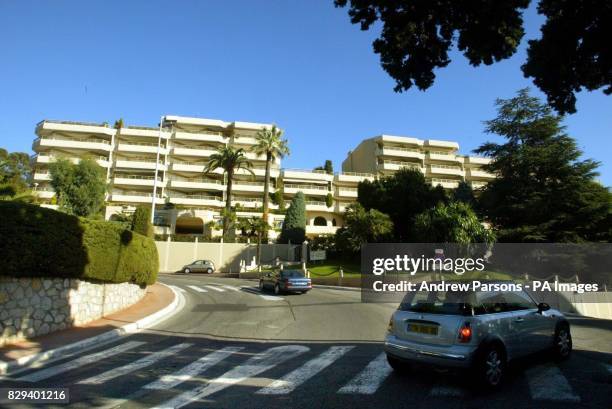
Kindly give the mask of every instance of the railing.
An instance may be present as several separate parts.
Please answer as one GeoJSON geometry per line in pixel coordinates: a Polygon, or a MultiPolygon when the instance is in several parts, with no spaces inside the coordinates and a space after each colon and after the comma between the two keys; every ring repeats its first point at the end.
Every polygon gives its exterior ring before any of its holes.
{"type": "MultiPolygon", "coordinates": [[[[159,128],[157,127],[138,126],[131,125],[129,126],[125,126],[122,128],[128,129],[147,130],[159,131],[159,128]]],[[[162,128],[162,132],[166,131],[167,132],[170,130],[167,128],[162,128]]]]}
{"type": "Polygon", "coordinates": [[[241,197],[235,197],[231,199],[233,200],[232,201],[242,202],[257,203],[261,203],[263,204],[260,198],[241,197]]]}
{"type": "Polygon", "coordinates": [[[319,190],[328,191],[328,187],[326,186],[313,185],[309,185],[293,184],[285,183],[284,186],[286,188],[302,189],[319,190]]]}
{"type": "MultiPolygon", "coordinates": [[[[114,178],[125,179],[146,180],[155,180],[155,176],[137,175],[128,175],[116,174],[115,173],[114,178]]],[[[157,180],[159,181],[163,181],[161,177],[158,177],[157,180]]]]}
{"type": "Polygon", "coordinates": [[[41,121],[36,125],[38,126],[47,122],[48,123],[63,124],[74,125],[95,126],[110,128],[109,124],[107,123],[96,123],[86,122],[76,121],[72,121],[52,120],[46,119],[41,121]]]}
{"type": "Polygon", "coordinates": [[[177,148],[181,149],[200,150],[216,151],[216,148],[208,146],[200,146],[182,145],[173,145],[172,148],[177,149],[177,148]]]}
{"type": "Polygon", "coordinates": [[[177,128],[174,128],[174,132],[186,133],[193,134],[210,135],[219,136],[224,136],[222,132],[216,131],[207,131],[197,130],[199,131],[181,129],[177,128]]]}
{"type": "Polygon", "coordinates": [[[172,159],[171,164],[177,164],[195,166],[205,166],[208,164],[205,162],[199,162],[187,161],[177,160],[173,160],[172,159]]]}
{"type": "Polygon", "coordinates": [[[288,169],[284,169],[284,171],[302,172],[307,173],[325,174],[329,174],[324,170],[314,170],[316,169],[311,170],[303,169],[290,168],[288,169]]]}
{"type": "Polygon", "coordinates": [[[459,171],[463,170],[459,167],[450,165],[431,164],[433,165],[429,165],[430,167],[436,169],[436,168],[443,169],[459,170],[459,171]]]}
{"type": "MultiPolygon", "coordinates": [[[[117,157],[116,159],[117,161],[134,162],[147,163],[151,163],[155,164],[157,162],[156,161],[149,158],[143,157],[135,157],[123,158],[117,157]]],[[[163,165],[165,161],[160,160],[158,163],[163,165]]]]}
{"type": "Polygon", "coordinates": [[[168,178],[169,181],[180,181],[184,182],[201,183],[206,183],[222,185],[224,183],[221,181],[216,179],[206,178],[190,178],[174,175],[173,175],[168,178]]]}
{"type": "Polygon", "coordinates": [[[416,164],[409,162],[398,161],[390,160],[385,160],[384,159],[383,164],[387,164],[396,165],[404,167],[416,169],[420,169],[422,167],[417,164],[416,164]]]}
{"type": "Polygon", "coordinates": [[[451,156],[455,157],[456,156],[454,153],[446,151],[431,151],[431,150],[427,153],[431,154],[447,156],[451,156]]]}
{"type": "Polygon", "coordinates": [[[63,155],[48,155],[44,154],[39,154],[33,156],[35,157],[46,157],[50,159],[63,159],[74,160],[89,159],[107,161],[109,160],[109,158],[104,156],[87,156],[83,158],[78,157],[74,157],[63,155]]]}
{"type": "Polygon", "coordinates": [[[220,197],[210,195],[196,194],[188,194],[172,193],[168,195],[171,201],[174,198],[183,198],[190,199],[209,200],[218,201],[220,202],[222,201],[220,197]]]}
{"type": "Polygon", "coordinates": [[[345,191],[354,192],[358,192],[358,188],[349,187],[345,187],[339,186],[338,189],[338,191],[345,191]]]}
{"type": "Polygon", "coordinates": [[[326,202],[318,201],[306,201],[305,204],[308,205],[323,206],[327,207],[327,206],[326,202]]]}
{"type": "Polygon", "coordinates": [[[341,172],[340,175],[352,176],[365,177],[374,177],[375,175],[371,173],[361,172],[341,172]]]}
{"type": "MultiPolygon", "coordinates": [[[[114,191],[110,194],[112,195],[133,196],[146,197],[150,197],[152,198],[153,196],[152,192],[129,191],[114,191]]],[[[161,194],[158,194],[154,196],[158,197],[156,198],[162,198],[161,194]]]]}
{"type": "Polygon", "coordinates": [[[412,152],[419,153],[423,153],[423,151],[419,149],[413,148],[400,147],[383,145],[383,149],[393,150],[398,151],[412,152]]]}
{"type": "Polygon", "coordinates": [[[101,143],[106,145],[110,145],[110,141],[105,140],[101,139],[76,138],[71,138],[49,137],[45,137],[43,138],[37,138],[40,140],[59,140],[72,142],[76,141],[77,142],[98,143],[101,143]]]}
{"type": "Polygon", "coordinates": [[[236,180],[238,181],[234,181],[234,185],[240,185],[255,186],[259,186],[263,187],[265,184],[264,182],[260,182],[246,181],[236,180]]]}
{"type": "Polygon", "coordinates": [[[432,178],[431,181],[433,183],[459,183],[460,181],[458,180],[448,179],[432,178]]]}
{"type": "MultiPolygon", "coordinates": [[[[121,145],[129,145],[146,146],[157,147],[158,145],[157,143],[145,142],[135,142],[129,141],[131,142],[125,142],[120,140],[117,142],[121,145]]],[[[165,149],[165,147],[161,145],[160,144],[160,149],[165,149]]]]}

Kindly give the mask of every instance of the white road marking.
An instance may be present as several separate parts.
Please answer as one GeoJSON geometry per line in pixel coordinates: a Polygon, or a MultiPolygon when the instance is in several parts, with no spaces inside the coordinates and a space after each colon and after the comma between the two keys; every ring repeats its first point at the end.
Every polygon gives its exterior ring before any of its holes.
{"type": "Polygon", "coordinates": [[[101,374],[93,376],[79,382],[79,384],[101,384],[115,378],[141,369],[151,365],[163,359],[173,355],[193,345],[188,343],[181,343],[158,352],[151,353],[136,361],[132,362],[120,367],[111,369],[101,374]]]}
{"type": "Polygon", "coordinates": [[[184,293],[186,292],[186,290],[180,287],[172,285],[170,285],[170,287],[177,291],[184,293]]]}
{"type": "Polygon", "coordinates": [[[542,365],[527,370],[526,373],[529,386],[531,393],[531,397],[535,400],[566,401],[580,402],[580,397],[574,393],[566,378],[557,366],[547,365],[542,365]]]}
{"type": "Polygon", "coordinates": [[[459,387],[441,385],[432,387],[429,393],[429,396],[444,397],[464,397],[466,394],[465,390],[459,387]]]}
{"type": "Polygon", "coordinates": [[[258,394],[287,394],[293,391],[300,385],[330,365],[350,350],[355,346],[332,346],[326,351],[288,374],[281,379],[276,380],[266,387],[261,389],[256,392],[258,394]]]}
{"type": "Polygon", "coordinates": [[[233,291],[242,291],[238,288],[230,285],[222,285],[222,287],[233,291]]]}
{"type": "Polygon", "coordinates": [[[203,286],[213,290],[220,292],[225,292],[225,290],[211,285],[205,285],[203,286]]]}
{"type": "Polygon", "coordinates": [[[301,345],[286,345],[271,348],[262,353],[251,358],[244,364],[236,367],[228,371],[219,377],[210,381],[208,384],[194,388],[179,395],[161,404],[156,408],[180,408],[205,397],[245,380],[250,377],[257,375],[270,369],[309,350],[309,348],[301,345]]]}
{"type": "Polygon", "coordinates": [[[161,378],[144,386],[144,389],[155,390],[163,390],[172,388],[181,383],[189,380],[213,366],[229,356],[244,349],[243,347],[227,347],[204,356],[175,372],[171,374],[162,376],[161,378]]]}
{"type": "Polygon", "coordinates": [[[271,301],[280,301],[284,299],[283,297],[274,296],[268,295],[259,294],[259,297],[263,298],[264,300],[271,301]]]}
{"type": "Polygon", "coordinates": [[[204,293],[208,292],[208,290],[202,288],[194,285],[188,285],[187,287],[192,289],[197,292],[204,293]]]}
{"type": "Polygon", "coordinates": [[[374,394],[378,388],[391,372],[392,370],[387,361],[385,353],[382,353],[373,360],[356,376],[348,383],[337,391],[340,393],[344,393],[349,394],[353,393],[360,394],[374,394]]]}
{"type": "Polygon", "coordinates": [[[145,342],[135,341],[131,341],[96,353],[85,355],[81,357],[65,363],[47,368],[19,378],[16,380],[30,382],[36,382],[74,369],[109,357],[129,350],[145,344],[145,342]]]}

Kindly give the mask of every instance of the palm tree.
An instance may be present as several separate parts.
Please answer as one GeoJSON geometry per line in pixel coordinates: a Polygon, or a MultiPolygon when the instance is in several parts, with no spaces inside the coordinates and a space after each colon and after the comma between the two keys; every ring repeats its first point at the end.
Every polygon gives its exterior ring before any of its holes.
{"type": "Polygon", "coordinates": [[[269,194],[270,172],[271,162],[275,161],[277,157],[282,158],[290,153],[286,139],[282,139],[283,131],[274,125],[270,128],[264,128],[255,135],[256,144],[250,149],[258,155],[266,157],[265,180],[263,198],[263,211],[262,218],[264,221],[264,236],[267,236],[269,205],[269,194]]]}
{"type": "Polygon", "coordinates": [[[219,168],[223,169],[224,173],[227,177],[227,194],[225,208],[223,218],[223,236],[225,239],[231,228],[232,219],[231,216],[231,203],[233,179],[236,171],[243,169],[253,174],[251,169],[253,165],[246,157],[244,149],[241,148],[237,149],[231,146],[225,145],[217,149],[217,153],[210,155],[208,162],[205,167],[204,173],[208,174],[219,168]]]}

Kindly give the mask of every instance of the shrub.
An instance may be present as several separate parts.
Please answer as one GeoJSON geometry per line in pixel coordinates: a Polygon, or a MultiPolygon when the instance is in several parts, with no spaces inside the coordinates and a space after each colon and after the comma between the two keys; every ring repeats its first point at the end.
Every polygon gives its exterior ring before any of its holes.
{"type": "Polygon", "coordinates": [[[0,214],[4,215],[0,228],[0,255],[3,264],[0,274],[15,277],[46,277],[75,278],[112,283],[131,282],[142,285],[155,283],[158,270],[158,256],[154,241],[149,238],[125,229],[118,223],[85,219],[33,205],[13,202],[0,202],[0,214]]]}
{"type": "Polygon", "coordinates": [[[149,237],[153,237],[153,228],[151,224],[151,211],[150,207],[146,206],[138,206],[135,210],[132,219],[132,223],[131,230],[142,235],[149,237]]]}
{"type": "Polygon", "coordinates": [[[279,243],[287,243],[290,241],[295,244],[302,243],[305,239],[306,214],[305,205],[305,198],[302,192],[298,191],[294,197],[286,213],[279,239],[279,243]]]}

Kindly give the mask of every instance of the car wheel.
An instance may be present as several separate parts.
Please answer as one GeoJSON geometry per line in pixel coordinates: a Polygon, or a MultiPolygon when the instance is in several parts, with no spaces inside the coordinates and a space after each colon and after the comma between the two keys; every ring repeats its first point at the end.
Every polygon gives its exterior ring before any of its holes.
{"type": "Polygon", "coordinates": [[[404,374],[408,372],[409,370],[409,366],[408,364],[397,359],[389,355],[387,355],[387,360],[393,371],[399,374],[404,374]]]}
{"type": "Polygon", "coordinates": [[[277,295],[279,295],[281,291],[280,290],[279,284],[276,284],[274,287],[274,293],[277,295]]]}
{"type": "Polygon", "coordinates": [[[190,269],[188,268],[186,268],[183,270],[184,274],[188,274],[190,273],[190,269]]]}
{"type": "Polygon", "coordinates": [[[484,348],[477,362],[477,375],[482,385],[489,389],[494,389],[500,386],[505,376],[506,366],[506,360],[504,352],[500,346],[493,344],[484,348]]]}
{"type": "Polygon", "coordinates": [[[259,288],[262,293],[264,290],[264,285],[263,280],[260,280],[259,283],[259,288]]]}
{"type": "Polygon", "coordinates": [[[554,353],[555,360],[563,360],[568,359],[570,355],[572,350],[572,340],[570,331],[568,325],[562,325],[557,328],[555,332],[553,349],[554,353]]]}
{"type": "Polygon", "coordinates": [[[209,267],[206,272],[208,273],[206,274],[211,274],[213,273],[213,269],[209,267]]]}

